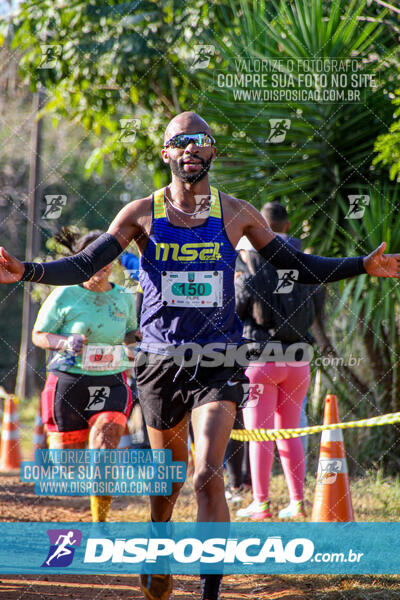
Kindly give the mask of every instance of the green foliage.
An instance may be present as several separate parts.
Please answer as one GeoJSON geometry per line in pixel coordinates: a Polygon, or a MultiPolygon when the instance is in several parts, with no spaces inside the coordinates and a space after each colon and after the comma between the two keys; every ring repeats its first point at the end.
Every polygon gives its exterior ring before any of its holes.
{"type": "MultiPolygon", "coordinates": [[[[362,73],[374,73],[379,84],[374,88],[365,86],[359,103],[328,104],[294,101],[285,103],[235,100],[232,89],[218,86],[216,75],[206,71],[199,73],[205,92],[205,112],[217,132],[219,159],[214,168],[220,187],[248,200],[260,208],[264,202],[276,199],[287,203],[292,225],[291,234],[300,236],[315,253],[335,255],[367,254],[385,239],[390,252],[400,252],[400,219],[398,211],[398,190],[388,183],[386,173],[372,164],[375,138],[386,131],[392,120],[391,94],[395,88],[397,39],[388,13],[362,0],[335,0],[328,4],[315,0],[303,2],[272,2],[275,13],[271,15],[262,3],[242,2],[241,25],[233,30],[234,35],[214,36],[217,55],[214,65],[214,72],[237,74],[250,72],[240,68],[239,59],[253,61],[267,57],[281,62],[281,73],[288,73],[284,61],[292,59],[357,59],[362,73]],[[349,210],[348,195],[369,194],[370,204],[361,220],[346,218],[349,210]],[[290,119],[291,123],[284,142],[275,144],[267,142],[270,131],[269,119],[290,119]]],[[[362,277],[329,286],[330,330],[328,335],[339,357],[347,357],[356,346],[358,356],[363,356],[362,366],[352,369],[368,392],[361,394],[350,380],[340,378],[340,368],[325,368],[324,389],[337,390],[346,415],[366,416],[399,410],[398,341],[400,337],[398,305],[400,299],[398,281],[362,277]]],[[[380,432],[370,432],[359,440],[359,461],[371,461],[380,455],[382,464],[397,469],[398,453],[395,449],[395,432],[393,428],[383,440],[380,432]]],[[[300,88],[300,70],[294,74],[296,89],[300,88]]]]}
{"type": "MultiPolygon", "coordinates": [[[[393,115],[394,122],[390,125],[389,132],[378,137],[375,144],[375,151],[378,153],[374,160],[374,164],[382,164],[390,168],[390,179],[400,181],[400,120],[398,119],[400,116],[400,108],[397,108],[393,115]]],[[[400,107],[400,88],[395,90],[395,95],[393,99],[393,105],[396,107],[400,107]]]]}
{"type": "MultiPolygon", "coordinates": [[[[341,282],[342,296],[334,316],[340,313],[347,304],[349,317],[348,326],[350,335],[358,322],[361,322],[361,329],[364,336],[368,327],[372,327],[374,335],[374,346],[382,340],[380,336],[384,334],[386,339],[394,348],[399,337],[398,316],[393,308],[393,304],[398,306],[400,302],[400,289],[399,282],[394,279],[368,278],[367,285],[363,278],[341,282]],[[369,294],[364,294],[367,286],[369,294]]],[[[352,237],[359,245],[363,254],[370,254],[384,239],[391,253],[400,253],[400,229],[399,188],[394,189],[387,185],[370,187],[366,190],[360,190],[360,193],[367,193],[370,199],[370,205],[366,209],[362,219],[349,219],[349,226],[352,237]]],[[[398,359],[393,352],[393,365],[398,359]]]]}
{"type": "MultiPolygon", "coordinates": [[[[110,159],[115,167],[128,166],[133,169],[139,160],[150,165],[159,183],[165,178],[165,170],[161,170],[160,149],[163,131],[168,120],[195,101],[197,92],[190,67],[193,57],[193,45],[201,42],[207,30],[218,29],[217,16],[221,8],[204,0],[196,0],[189,3],[183,0],[143,1],[139,3],[114,0],[106,3],[101,0],[74,0],[69,3],[40,0],[33,3],[29,1],[21,3],[20,10],[12,24],[12,47],[24,52],[20,65],[33,90],[40,84],[47,89],[51,97],[43,112],[53,113],[57,119],[66,118],[82,126],[96,136],[93,152],[86,164],[87,173],[101,173],[106,159],[110,159]],[[135,125],[134,143],[125,143],[120,119],[139,119],[135,125]],[[43,63],[42,46],[51,44],[56,58],[53,68],[40,68],[43,63]]],[[[234,18],[227,2],[223,13],[234,18]]]]}
{"type": "MultiPolygon", "coordinates": [[[[40,259],[49,260],[62,250],[52,246],[52,236],[64,225],[75,227],[83,233],[91,229],[106,230],[113,217],[127,202],[149,193],[152,188],[152,176],[142,164],[132,173],[126,170],[115,170],[106,162],[101,176],[95,174],[89,178],[85,178],[84,165],[91,151],[90,141],[82,128],[62,120],[55,130],[45,117],[41,158],[41,172],[40,217],[37,224],[41,234],[40,259]],[[42,219],[46,205],[44,196],[48,194],[64,194],[68,199],[59,219],[42,219]]],[[[27,196],[29,175],[29,157],[31,129],[33,122],[31,95],[26,87],[19,85],[13,93],[0,92],[0,111],[3,107],[6,113],[0,133],[0,202],[1,244],[21,260],[25,258],[27,196]]],[[[9,391],[14,390],[20,344],[23,285],[18,284],[0,287],[0,347],[1,351],[0,370],[0,384],[9,391]]],[[[41,303],[51,290],[49,286],[32,286],[34,302],[41,303]]],[[[123,284],[124,278],[116,267],[115,281],[123,284]]],[[[5,56],[8,49],[1,49],[0,56],[5,56]]]]}
{"type": "MultiPolygon", "coordinates": [[[[339,381],[335,369],[327,369],[326,373],[345,410],[342,418],[363,418],[391,412],[400,412],[399,396],[400,384],[399,360],[400,354],[400,280],[369,277],[362,276],[329,286],[329,324],[333,334],[334,345],[339,356],[349,356],[362,357],[361,366],[355,370],[367,389],[363,394],[357,391],[350,380],[339,381]]],[[[399,190],[386,183],[360,189],[358,193],[369,195],[370,203],[361,219],[349,219],[348,227],[354,242],[348,241],[348,253],[356,243],[363,254],[367,254],[377,247],[382,240],[386,240],[390,252],[400,253],[400,227],[399,190]]],[[[356,440],[352,440],[356,468],[369,464],[395,472],[400,464],[397,427],[388,427],[384,437],[379,428],[357,433],[356,440]]],[[[320,410],[317,421],[323,417],[320,410]]]]}
{"type": "MultiPolygon", "coordinates": [[[[394,67],[388,59],[396,40],[388,37],[383,21],[385,12],[365,20],[368,10],[366,0],[334,0],[329,7],[320,0],[288,2],[274,3],[276,14],[272,19],[261,3],[254,3],[251,9],[248,2],[242,2],[240,25],[231,36],[217,36],[213,37],[220,59],[213,67],[223,73],[240,74],[239,59],[252,61],[268,58],[279,62],[282,76],[289,73],[285,60],[356,59],[362,73],[374,74],[380,83],[376,88],[365,86],[361,91],[361,101],[356,103],[329,104],[292,101],[283,103],[273,102],[235,101],[232,90],[219,86],[208,70],[201,73],[206,91],[205,113],[218,129],[219,161],[214,170],[222,186],[260,207],[266,201],[286,199],[296,233],[302,237],[318,252],[341,253],[350,237],[342,200],[355,189],[374,180],[377,176],[371,165],[374,140],[390,123],[392,108],[387,94],[394,67]],[[275,144],[267,142],[270,131],[269,118],[292,120],[284,142],[275,144]],[[364,20],[357,20],[362,13],[364,20]]],[[[295,68],[292,72],[296,88],[301,90],[300,79],[302,72],[295,68]]],[[[313,76],[318,74],[314,64],[310,71],[313,76]]]]}

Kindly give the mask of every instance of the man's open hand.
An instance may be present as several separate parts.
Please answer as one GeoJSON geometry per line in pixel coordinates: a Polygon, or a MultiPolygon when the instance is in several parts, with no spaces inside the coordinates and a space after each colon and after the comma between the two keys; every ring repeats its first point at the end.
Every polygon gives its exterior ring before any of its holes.
{"type": "Polygon", "coordinates": [[[370,275],[380,277],[391,277],[400,278],[400,254],[383,254],[386,247],[386,243],[382,242],[379,247],[366,257],[364,259],[364,265],[366,272],[370,275]]]}
{"type": "Polygon", "coordinates": [[[25,268],[22,262],[13,256],[8,253],[3,247],[0,247],[0,283],[14,283],[20,280],[25,272],[25,268]]]}

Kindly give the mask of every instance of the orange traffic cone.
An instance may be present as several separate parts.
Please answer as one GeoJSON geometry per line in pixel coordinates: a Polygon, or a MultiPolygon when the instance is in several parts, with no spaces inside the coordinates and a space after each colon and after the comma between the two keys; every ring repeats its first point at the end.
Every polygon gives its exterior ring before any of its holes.
{"type": "Polygon", "coordinates": [[[21,455],[19,437],[19,429],[17,403],[18,401],[16,397],[11,395],[5,399],[2,432],[1,438],[2,440],[0,458],[0,471],[8,471],[16,469],[19,469],[21,461],[21,455]]]}
{"type": "MultiPolygon", "coordinates": [[[[351,499],[348,475],[348,471],[342,430],[335,429],[322,432],[317,478],[311,521],[316,522],[341,522],[354,521],[354,516],[351,499]]],[[[325,400],[324,425],[340,423],[337,399],[335,395],[327,395],[325,400]]]]}
{"type": "Polygon", "coordinates": [[[130,431],[127,424],[123,435],[121,437],[118,447],[118,449],[129,449],[131,446],[131,436],[130,431]]]}
{"type": "Polygon", "coordinates": [[[39,449],[45,449],[48,447],[47,440],[47,435],[43,423],[41,413],[41,402],[39,398],[38,411],[35,420],[35,426],[33,438],[33,459],[35,456],[35,451],[39,449]]]}

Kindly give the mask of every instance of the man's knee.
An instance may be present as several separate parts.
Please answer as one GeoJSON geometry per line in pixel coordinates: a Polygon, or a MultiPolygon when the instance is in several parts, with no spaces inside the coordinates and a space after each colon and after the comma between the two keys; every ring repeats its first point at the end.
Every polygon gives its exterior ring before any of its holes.
{"type": "Polygon", "coordinates": [[[194,489],[196,494],[200,495],[204,494],[208,495],[212,495],[215,490],[223,484],[222,467],[219,467],[206,464],[199,467],[195,471],[193,481],[194,489]]]}

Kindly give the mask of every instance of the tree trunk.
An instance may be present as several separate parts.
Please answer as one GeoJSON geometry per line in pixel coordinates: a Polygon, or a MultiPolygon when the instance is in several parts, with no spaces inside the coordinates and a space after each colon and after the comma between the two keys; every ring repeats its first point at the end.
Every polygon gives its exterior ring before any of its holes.
{"type": "MultiPolygon", "coordinates": [[[[28,204],[27,213],[27,235],[25,261],[32,261],[34,257],[38,255],[40,248],[40,180],[40,163],[42,140],[42,120],[36,121],[36,117],[44,102],[44,93],[39,91],[34,94],[33,105],[33,116],[35,120],[33,124],[28,204]]],[[[25,282],[24,291],[22,326],[21,339],[16,386],[16,395],[20,398],[32,397],[37,392],[41,383],[37,374],[39,362],[38,352],[31,339],[31,334],[37,314],[37,307],[32,301],[30,293],[32,284],[25,282]]]]}

